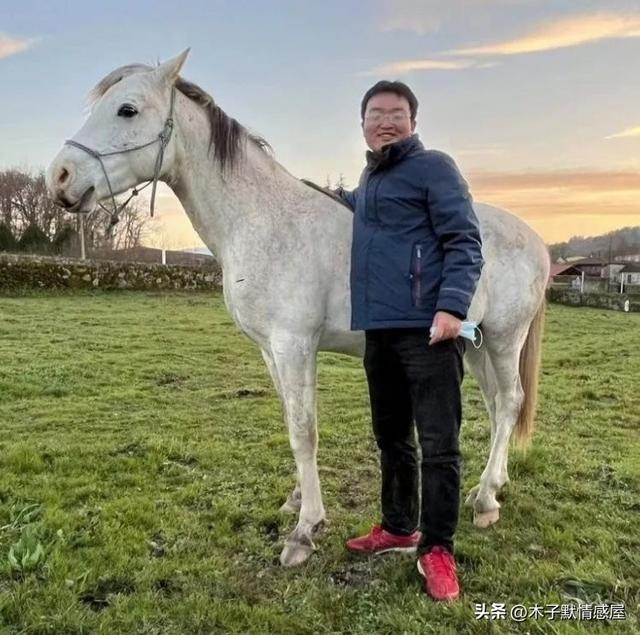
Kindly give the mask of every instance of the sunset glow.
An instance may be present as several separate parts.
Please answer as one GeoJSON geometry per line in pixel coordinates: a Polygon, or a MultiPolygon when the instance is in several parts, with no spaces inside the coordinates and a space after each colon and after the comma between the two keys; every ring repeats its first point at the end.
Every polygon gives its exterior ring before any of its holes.
{"type": "MultiPolygon", "coordinates": [[[[296,176],[322,184],[342,178],[347,187],[355,187],[364,164],[366,147],[361,132],[360,101],[365,91],[378,79],[400,79],[410,85],[420,101],[416,129],[425,146],[450,153],[469,182],[474,199],[508,209],[533,226],[547,242],[562,241],[574,235],[593,235],[640,223],[640,84],[637,80],[637,61],[640,57],[640,10],[636,0],[594,1],[588,3],[497,0],[375,0],[369,4],[329,1],[320,5],[287,0],[255,3],[186,3],[157,0],[151,13],[144,3],[70,3],[74,10],[60,12],[55,4],[24,0],[15,11],[4,11],[0,41],[0,74],[4,88],[0,105],[0,168],[42,169],[52,160],[64,141],[80,129],[87,115],[86,94],[99,79],[120,65],[137,62],[154,64],[192,48],[182,76],[204,88],[229,115],[270,142],[277,160],[296,176]]],[[[150,223],[149,243],[170,248],[202,246],[182,207],[168,186],[159,189],[157,218],[150,223]]]]}

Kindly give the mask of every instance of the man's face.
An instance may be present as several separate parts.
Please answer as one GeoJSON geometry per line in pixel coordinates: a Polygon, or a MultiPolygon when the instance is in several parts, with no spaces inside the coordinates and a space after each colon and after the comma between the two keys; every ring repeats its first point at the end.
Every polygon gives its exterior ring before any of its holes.
{"type": "Polygon", "coordinates": [[[406,139],[411,136],[415,129],[416,122],[411,120],[409,103],[406,98],[390,91],[377,94],[370,98],[367,104],[362,125],[365,139],[367,144],[371,150],[378,151],[385,145],[406,139]]]}

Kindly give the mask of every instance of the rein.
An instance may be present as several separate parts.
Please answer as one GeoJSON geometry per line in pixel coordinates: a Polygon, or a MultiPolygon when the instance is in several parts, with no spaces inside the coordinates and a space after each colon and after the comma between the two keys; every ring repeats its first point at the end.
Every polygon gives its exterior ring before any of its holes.
{"type": "MultiPolygon", "coordinates": [[[[174,125],[173,114],[176,88],[172,87],[170,109],[162,130],[155,139],[147,143],[121,150],[103,153],[98,152],[71,139],[65,141],[64,144],[78,148],[98,160],[102,169],[108,188],[113,207],[113,211],[108,210],[100,201],[98,205],[111,216],[111,227],[119,221],[119,215],[133,197],[138,195],[140,191],[152,184],[152,191],[150,205],[150,217],[154,216],[156,188],[163,162],[164,152],[171,138],[174,125]],[[156,143],[161,144],[156,159],[153,178],[140,188],[134,188],[128,199],[118,207],[107,171],[102,159],[104,157],[127,153],[148,147],[156,143]]],[[[72,208],[66,211],[74,211],[72,208]]]]}
{"type": "Polygon", "coordinates": [[[309,187],[331,198],[335,201],[346,207],[351,211],[351,209],[344,200],[333,191],[327,188],[321,186],[307,179],[303,178],[299,180],[309,187]]]}

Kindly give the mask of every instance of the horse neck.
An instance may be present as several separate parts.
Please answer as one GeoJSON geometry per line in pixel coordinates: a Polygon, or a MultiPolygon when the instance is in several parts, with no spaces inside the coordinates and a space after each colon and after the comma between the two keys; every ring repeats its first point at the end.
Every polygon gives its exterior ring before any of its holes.
{"type": "Polygon", "coordinates": [[[248,138],[242,140],[244,146],[235,166],[223,176],[218,163],[214,162],[208,150],[210,130],[206,115],[202,108],[179,93],[176,102],[176,152],[174,165],[165,179],[180,201],[195,229],[206,244],[223,260],[227,252],[236,240],[251,240],[251,236],[259,235],[259,228],[274,227],[274,216],[288,213],[286,201],[291,201],[291,194],[302,189],[301,183],[248,138]]]}

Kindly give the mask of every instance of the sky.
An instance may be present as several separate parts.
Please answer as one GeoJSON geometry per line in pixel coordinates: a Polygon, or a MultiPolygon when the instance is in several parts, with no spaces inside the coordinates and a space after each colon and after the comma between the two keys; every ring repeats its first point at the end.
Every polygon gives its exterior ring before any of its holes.
{"type": "MultiPolygon", "coordinates": [[[[99,79],[120,65],[136,62],[155,64],[192,48],[181,75],[208,91],[227,113],[270,142],[277,160],[295,175],[323,184],[342,175],[348,186],[355,186],[364,164],[365,145],[360,128],[359,107],[363,93],[379,79],[399,79],[410,85],[420,101],[417,130],[424,145],[451,153],[469,183],[475,200],[506,208],[529,223],[549,243],[640,224],[640,2],[636,0],[325,0],[321,3],[296,0],[66,1],[0,0],[0,170],[13,167],[36,170],[47,167],[66,138],[73,136],[88,115],[87,94],[99,79]]],[[[159,189],[158,218],[152,220],[148,243],[173,249],[201,246],[178,200],[166,186],[159,189]]]]}

